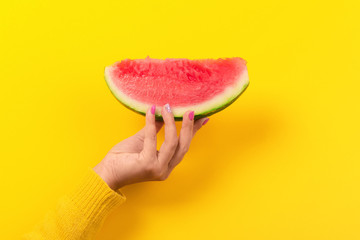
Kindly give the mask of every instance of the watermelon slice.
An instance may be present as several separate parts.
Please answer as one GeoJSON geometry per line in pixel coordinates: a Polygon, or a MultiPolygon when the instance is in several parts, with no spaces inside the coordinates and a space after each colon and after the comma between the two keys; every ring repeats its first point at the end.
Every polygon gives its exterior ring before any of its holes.
{"type": "Polygon", "coordinates": [[[233,58],[205,59],[201,59],[191,60],[183,58],[175,59],[171,58],[163,59],[152,59],[148,57],[144,59],[126,59],[105,68],[105,78],[108,86],[115,97],[125,106],[130,109],[143,115],[145,115],[148,108],[155,104],[156,108],[155,114],[157,119],[161,119],[161,107],[169,102],[176,121],[181,120],[184,113],[189,110],[194,110],[196,119],[211,115],[224,109],[236,100],[247,87],[249,83],[246,61],[238,57],[233,58]]]}

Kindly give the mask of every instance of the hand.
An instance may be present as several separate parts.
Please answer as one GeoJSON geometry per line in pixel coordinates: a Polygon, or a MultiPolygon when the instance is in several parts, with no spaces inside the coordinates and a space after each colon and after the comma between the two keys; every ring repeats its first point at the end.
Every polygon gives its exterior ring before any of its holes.
{"type": "Polygon", "coordinates": [[[187,111],[183,116],[182,127],[178,138],[173,114],[167,104],[161,110],[164,122],[160,121],[155,121],[155,105],[146,112],[146,126],[134,135],[124,140],[113,147],[99,164],[94,167],[94,171],[109,185],[109,187],[115,190],[130,184],[147,181],[159,181],[167,179],[172,170],[180,163],[186,153],[189,149],[191,141],[195,134],[209,119],[204,118],[194,121],[194,111],[187,111]],[[165,122],[165,139],[159,151],[157,149],[157,134],[164,124],[165,122]]]}

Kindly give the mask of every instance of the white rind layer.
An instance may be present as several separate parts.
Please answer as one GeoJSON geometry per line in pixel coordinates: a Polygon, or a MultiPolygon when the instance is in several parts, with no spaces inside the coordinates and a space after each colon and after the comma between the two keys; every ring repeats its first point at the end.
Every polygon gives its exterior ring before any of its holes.
{"type": "MultiPolygon", "coordinates": [[[[195,113],[195,115],[200,115],[208,113],[220,108],[228,103],[232,101],[242,93],[249,84],[248,72],[246,66],[245,67],[244,71],[239,75],[238,79],[233,86],[228,87],[221,93],[211,99],[198,104],[180,107],[171,107],[173,113],[175,117],[182,117],[185,112],[192,109],[195,113]]],[[[152,106],[151,104],[147,104],[136,100],[129,97],[120,90],[114,83],[111,77],[111,66],[105,68],[105,79],[111,91],[115,96],[118,100],[128,107],[136,111],[146,113],[148,108],[152,106]]],[[[161,116],[161,106],[156,106],[155,114],[161,116]]]]}

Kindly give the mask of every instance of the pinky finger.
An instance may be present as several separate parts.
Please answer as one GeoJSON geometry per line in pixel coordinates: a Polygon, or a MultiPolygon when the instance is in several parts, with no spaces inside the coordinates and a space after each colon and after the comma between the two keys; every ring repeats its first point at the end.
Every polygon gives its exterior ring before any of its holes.
{"type": "Polygon", "coordinates": [[[197,120],[194,122],[193,133],[193,137],[199,129],[209,121],[209,118],[202,118],[197,120]]]}

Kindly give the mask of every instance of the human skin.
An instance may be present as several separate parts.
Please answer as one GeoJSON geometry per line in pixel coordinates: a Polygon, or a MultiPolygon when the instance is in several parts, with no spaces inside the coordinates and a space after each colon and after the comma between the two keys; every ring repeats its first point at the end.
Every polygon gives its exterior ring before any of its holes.
{"type": "Polygon", "coordinates": [[[170,107],[167,103],[166,105],[162,107],[161,113],[164,121],[156,121],[154,113],[155,111],[155,106],[150,107],[146,114],[146,126],[134,135],[124,140],[117,144],[111,149],[100,163],[94,167],[94,171],[106,182],[111,189],[116,190],[126,185],[148,181],[162,181],[168,178],[173,169],[180,163],[189,149],[191,141],[195,134],[209,119],[203,118],[194,121],[194,111],[187,111],[183,116],[182,126],[178,137],[173,114],[170,107]],[[159,150],[157,150],[157,134],[163,126],[165,124],[165,139],[159,150]]]}

